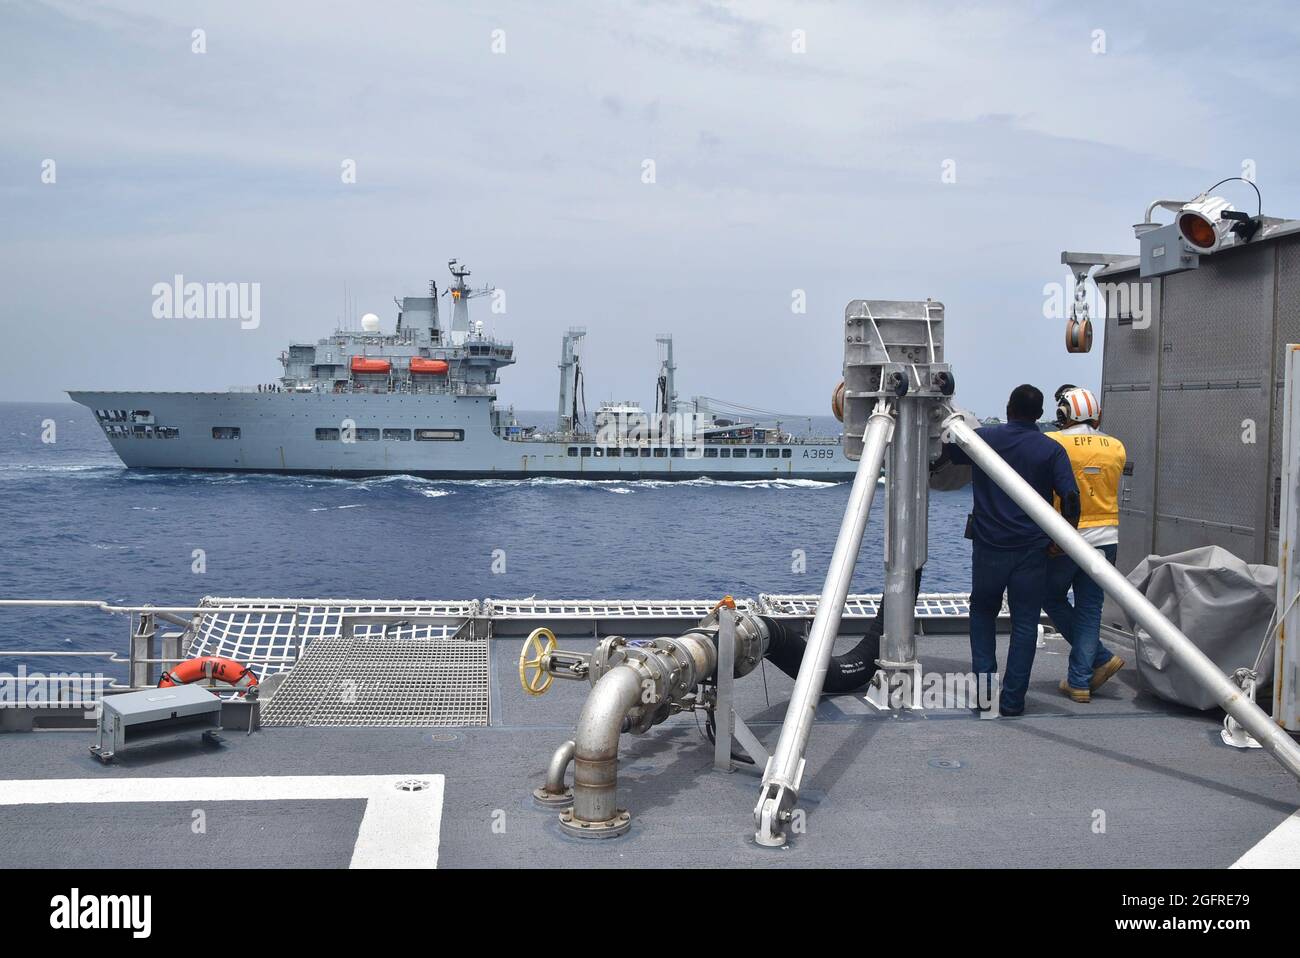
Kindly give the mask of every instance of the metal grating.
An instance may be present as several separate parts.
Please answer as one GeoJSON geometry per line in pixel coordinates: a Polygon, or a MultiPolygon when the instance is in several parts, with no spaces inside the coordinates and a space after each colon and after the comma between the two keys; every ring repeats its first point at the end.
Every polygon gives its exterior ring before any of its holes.
{"type": "MultiPolygon", "coordinates": [[[[968,617],[969,613],[969,593],[922,593],[916,598],[915,613],[918,618],[968,617]]],[[[807,617],[815,615],[819,599],[818,595],[762,594],[760,598],[760,611],[764,614],[780,616],[796,616],[807,617]]],[[[880,604],[881,594],[855,594],[847,596],[844,611],[844,618],[871,618],[877,614],[880,604]]],[[[1004,604],[1003,615],[1007,611],[1004,604]]]]}
{"type": "Polygon", "coordinates": [[[1162,345],[1161,388],[1177,384],[1238,381],[1259,382],[1267,369],[1273,332],[1273,247],[1259,246],[1201,258],[1200,268],[1163,277],[1161,335],[1162,345]]]}
{"type": "MultiPolygon", "coordinates": [[[[1228,545],[1213,538],[1215,526],[1231,527],[1246,538],[1252,537],[1263,484],[1257,480],[1258,446],[1242,443],[1243,422],[1248,419],[1257,424],[1257,443],[1267,443],[1269,409],[1259,385],[1248,387],[1216,390],[1163,388],[1161,393],[1156,511],[1159,519],[1188,520],[1206,524],[1207,542],[1228,545]]],[[[1155,551],[1164,556],[1174,551],[1157,541],[1155,551]]]]}
{"type": "MultiPolygon", "coordinates": [[[[502,599],[486,599],[483,604],[483,614],[493,619],[524,618],[574,619],[611,618],[695,618],[704,618],[717,604],[717,600],[551,600],[529,598],[516,600],[502,599]]],[[[754,605],[751,601],[737,597],[735,601],[738,611],[750,611],[754,605]]]]}
{"type": "Polygon", "coordinates": [[[487,640],[339,636],[314,641],[262,710],[262,723],[270,726],[365,727],[447,727],[486,726],[489,722],[489,665],[487,640]]]}
{"type": "Polygon", "coordinates": [[[318,641],[343,635],[345,621],[368,617],[383,617],[391,621],[350,624],[357,637],[384,636],[397,637],[450,638],[479,612],[478,601],[428,601],[223,598],[205,597],[199,605],[205,610],[197,616],[187,654],[191,656],[213,655],[232,658],[248,665],[261,677],[289,670],[306,648],[318,641]],[[403,617],[418,620],[419,626],[400,622],[403,617]]]}
{"type": "Polygon", "coordinates": [[[1102,395],[1103,430],[1121,439],[1125,446],[1128,464],[1121,480],[1119,505],[1122,533],[1116,565],[1124,571],[1130,570],[1151,552],[1152,512],[1156,483],[1156,395],[1149,387],[1140,388],[1106,389],[1102,395]]]}
{"type": "Polygon", "coordinates": [[[1160,320],[1155,308],[1161,285],[1161,280],[1141,280],[1137,269],[1121,271],[1111,272],[1098,279],[1098,285],[1112,284],[1117,287],[1122,284],[1131,289],[1133,284],[1143,284],[1143,302],[1149,301],[1152,307],[1149,325],[1120,324],[1117,315],[1106,314],[1103,341],[1105,381],[1108,386],[1138,384],[1149,384],[1155,379],[1160,332],[1160,320]]]}

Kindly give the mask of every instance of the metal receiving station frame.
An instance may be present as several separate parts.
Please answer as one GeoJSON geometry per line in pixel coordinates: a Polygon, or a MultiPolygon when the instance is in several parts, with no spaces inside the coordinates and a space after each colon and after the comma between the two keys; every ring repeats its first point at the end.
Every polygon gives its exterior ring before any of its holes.
{"type": "MultiPolygon", "coordinates": [[[[942,305],[929,301],[894,302],[855,300],[845,309],[844,452],[859,463],[815,619],[776,748],[766,766],[754,816],[757,844],[783,846],[804,776],[804,755],[831,654],[840,612],[853,573],[874,492],[887,453],[886,596],[914,599],[914,575],[925,559],[925,517],[928,510],[928,465],[937,458],[942,443],[955,443],[998,486],[1187,672],[1213,693],[1219,705],[1295,778],[1300,779],[1300,747],[1193,643],[977,435],[974,419],[948,401],[955,388],[950,367],[942,361],[942,305]]],[[[917,671],[912,601],[887,602],[876,683],[888,683],[895,673],[917,671]]],[[[1279,587],[1293,596],[1297,590],[1293,562],[1279,587]]],[[[1290,657],[1289,665],[1279,660],[1279,675],[1295,667],[1295,653],[1282,643],[1278,655],[1290,657]]],[[[1293,605],[1287,605],[1283,623],[1297,626],[1293,605]]],[[[1288,463],[1295,467],[1296,452],[1291,442],[1288,463]]],[[[1294,468],[1288,481],[1298,482],[1294,468]]]]}

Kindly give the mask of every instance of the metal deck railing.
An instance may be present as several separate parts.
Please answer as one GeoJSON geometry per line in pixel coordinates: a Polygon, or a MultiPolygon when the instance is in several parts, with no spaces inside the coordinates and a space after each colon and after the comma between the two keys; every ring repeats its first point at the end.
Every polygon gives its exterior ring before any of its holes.
{"type": "MultiPolygon", "coordinates": [[[[675,634],[693,625],[715,608],[717,599],[584,599],[502,598],[435,600],[205,597],[194,606],[115,605],[99,600],[0,599],[0,608],[88,609],[127,618],[126,648],[79,650],[29,648],[0,649],[0,661],[23,659],[98,659],[109,665],[125,665],[125,685],[114,678],[108,688],[114,691],[155,687],[163,671],[188,658],[209,655],[232,658],[252,668],[259,678],[290,670],[313,644],[326,640],[373,640],[385,642],[459,642],[523,636],[539,625],[549,625],[569,637],[598,637],[611,634],[638,636],[675,634]]],[[[957,632],[970,611],[967,593],[922,593],[915,604],[919,632],[957,632]]],[[[738,610],[789,619],[812,620],[819,599],[815,594],[762,594],[756,599],[736,598],[738,610]]],[[[878,614],[881,594],[857,594],[848,596],[843,621],[850,628],[878,614]]]]}

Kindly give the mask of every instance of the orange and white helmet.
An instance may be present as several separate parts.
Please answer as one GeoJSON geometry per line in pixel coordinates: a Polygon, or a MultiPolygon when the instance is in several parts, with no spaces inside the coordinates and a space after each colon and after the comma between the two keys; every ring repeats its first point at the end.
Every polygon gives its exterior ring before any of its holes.
{"type": "Polygon", "coordinates": [[[1057,391],[1057,401],[1056,424],[1063,426],[1082,423],[1094,423],[1099,420],[1101,411],[1100,404],[1093,392],[1083,387],[1069,386],[1057,391]]]}

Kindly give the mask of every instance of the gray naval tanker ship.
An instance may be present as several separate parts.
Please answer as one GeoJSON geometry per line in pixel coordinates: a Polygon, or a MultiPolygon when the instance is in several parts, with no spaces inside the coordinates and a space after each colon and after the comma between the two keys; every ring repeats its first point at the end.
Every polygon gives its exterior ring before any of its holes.
{"type": "Polygon", "coordinates": [[[360,330],[340,330],[316,343],[294,343],[280,358],[284,372],[277,385],[213,392],[69,391],[70,398],[92,410],[116,453],[128,468],[274,472],[360,476],[408,474],[432,478],[743,479],[770,478],[842,481],[853,477],[837,436],[792,435],[780,426],[715,415],[707,399],[678,400],[671,337],[658,336],[661,355],[653,415],[633,402],[603,402],[587,424],[580,350],[585,328],[569,328],[562,341],[557,429],[548,433],[520,423],[496,403],[499,370],[515,362],[513,344],[485,335],[482,322],[469,319],[469,300],[495,292],[491,287],[470,288],[469,269],[453,260],[448,263],[454,281],[440,294],[452,303],[451,323],[445,330],[439,318],[439,290],[431,281],[429,296],[402,298],[394,332],[385,333],[373,313],[363,318],[360,330]]]}

